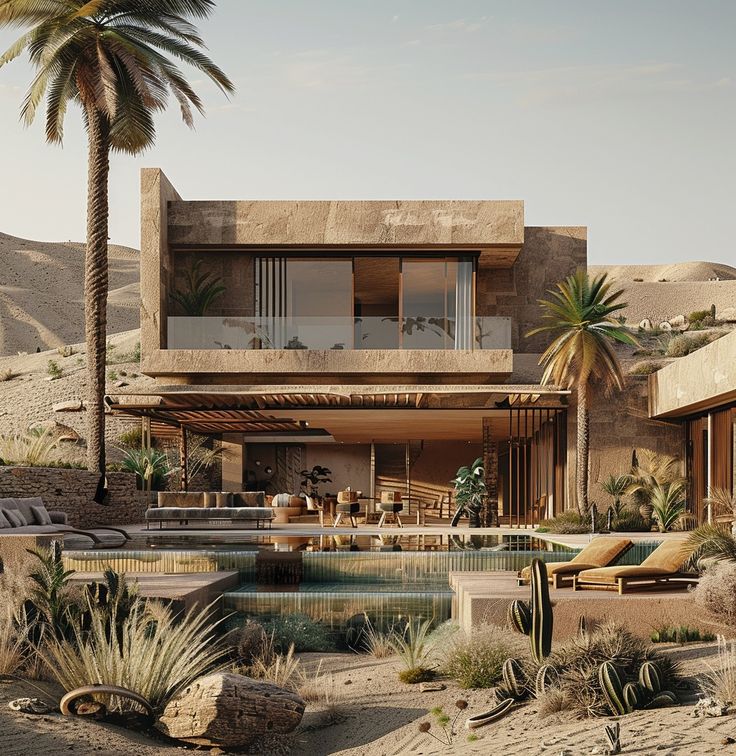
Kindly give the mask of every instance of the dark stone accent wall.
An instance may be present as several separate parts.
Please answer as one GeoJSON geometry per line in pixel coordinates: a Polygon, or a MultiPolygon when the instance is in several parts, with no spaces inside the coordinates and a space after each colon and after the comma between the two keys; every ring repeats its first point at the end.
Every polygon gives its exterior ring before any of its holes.
{"type": "Polygon", "coordinates": [[[147,494],[136,490],[135,476],[129,473],[115,472],[107,474],[111,502],[106,506],[97,505],[92,501],[98,478],[96,473],[85,470],[70,469],[14,467],[0,467],[0,498],[10,497],[17,498],[40,496],[48,510],[64,511],[68,516],[69,524],[82,528],[106,525],[121,525],[142,523],[147,505],[147,494]]]}
{"type": "Polygon", "coordinates": [[[526,339],[525,334],[531,329],[541,324],[541,313],[538,300],[547,297],[547,291],[578,269],[587,267],[587,227],[526,227],[524,244],[512,269],[481,267],[478,272],[476,297],[478,315],[493,315],[510,317],[512,321],[512,349],[519,352],[542,352],[547,345],[548,337],[541,335],[526,339]]]}

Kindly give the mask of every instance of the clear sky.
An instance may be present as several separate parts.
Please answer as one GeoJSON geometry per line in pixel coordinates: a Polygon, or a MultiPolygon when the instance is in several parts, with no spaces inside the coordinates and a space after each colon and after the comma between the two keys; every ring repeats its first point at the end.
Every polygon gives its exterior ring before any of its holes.
{"type": "MultiPolygon", "coordinates": [[[[139,158],[115,157],[111,180],[111,237],[114,242],[139,246],[138,172],[141,166],[161,166],[185,199],[459,198],[524,199],[527,225],[588,225],[590,263],[650,263],[697,259],[736,263],[733,226],[736,192],[736,0],[219,0],[216,12],[202,27],[212,56],[236,82],[239,91],[230,101],[193,73],[209,111],[192,132],[179,122],[177,107],[159,118],[158,146],[139,158]]],[[[1,198],[0,231],[37,240],[84,239],[86,146],[78,113],[69,114],[64,149],[44,144],[42,118],[29,130],[19,124],[18,110],[31,73],[25,60],[0,69],[1,198]]],[[[3,29],[0,44],[4,50],[18,34],[3,29]]]]}

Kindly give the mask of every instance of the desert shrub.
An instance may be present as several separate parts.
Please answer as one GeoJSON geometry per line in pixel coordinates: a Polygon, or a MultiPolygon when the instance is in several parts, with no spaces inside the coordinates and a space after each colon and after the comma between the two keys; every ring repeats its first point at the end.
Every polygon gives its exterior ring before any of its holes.
{"type": "Polygon", "coordinates": [[[673,643],[682,644],[698,642],[706,642],[715,640],[715,636],[712,633],[702,632],[697,628],[693,628],[686,626],[664,626],[654,630],[649,639],[654,643],[673,643]]]}
{"type": "Polygon", "coordinates": [[[402,682],[414,684],[431,679],[435,675],[430,666],[430,659],[433,649],[430,637],[433,621],[429,619],[423,621],[410,619],[403,632],[394,636],[391,640],[391,644],[404,667],[399,674],[399,678],[402,682]]]}
{"type": "Polygon", "coordinates": [[[731,624],[736,624],[736,563],[728,561],[721,561],[709,565],[702,574],[693,593],[694,600],[699,607],[731,624]]]}
{"type": "Polygon", "coordinates": [[[165,452],[155,449],[130,448],[124,451],[124,457],[121,464],[124,471],[135,473],[138,489],[164,490],[167,480],[172,473],[170,462],[165,452]]]}
{"type": "Polygon", "coordinates": [[[137,427],[127,430],[121,433],[118,438],[118,442],[119,446],[128,449],[134,449],[141,448],[142,444],[142,431],[140,427],[137,427]]]}
{"type": "MultiPolygon", "coordinates": [[[[570,534],[589,533],[591,529],[591,522],[589,516],[582,516],[575,510],[567,510],[548,520],[543,520],[538,528],[540,532],[548,532],[556,534],[570,534]]],[[[599,512],[596,522],[597,529],[602,529],[605,525],[605,513],[599,512]]]]}
{"type": "Polygon", "coordinates": [[[633,281],[636,282],[643,282],[644,279],[640,277],[636,277],[638,278],[633,278],[633,281]]]}
{"type": "Polygon", "coordinates": [[[616,532],[649,532],[650,526],[642,517],[638,511],[631,508],[625,507],[618,515],[613,518],[612,525],[612,530],[616,532]]]}
{"type": "Polygon", "coordinates": [[[709,308],[708,310],[700,310],[691,312],[687,317],[688,322],[692,323],[702,321],[707,318],[711,316],[711,312],[709,308]]]}
{"type": "Polygon", "coordinates": [[[107,374],[107,377],[109,381],[113,382],[118,380],[118,373],[114,370],[109,370],[107,374]]]}
{"type": "Polygon", "coordinates": [[[263,623],[263,627],[267,635],[272,637],[275,650],[280,653],[288,653],[289,648],[293,646],[296,652],[322,651],[322,652],[334,650],[334,643],[327,628],[321,623],[304,614],[277,616],[263,623]]]}
{"type": "MultiPolygon", "coordinates": [[[[146,698],[156,710],[160,711],[175,693],[190,682],[220,666],[223,660],[224,649],[215,639],[210,607],[178,617],[171,609],[155,602],[136,599],[128,616],[121,624],[119,633],[109,633],[110,614],[90,604],[90,624],[87,630],[75,624],[72,638],[52,639],[43,646],[41,653],[58,682],[67,691],[87,685],[98,683],[122,686],[146,698]]],[[[114,699],[107,704],[118,709],[130,706],[127,701],[114,699]]],[[[112,623],[116,623],[113,609],[112,623]]]]}
{"type": "Polygon", "coordinates": [[[47,365],[47,372],[50,377],[55,380],[61,378],[63,375],[63,370],[55,360],[48,360],[47,365]]]}
{"type": "Polygon", "coordinates": [[[636,363],[628,370],[628,374],[634,376],[647,376],[657,371],[662,367],[661,363],[649,361],[642,361],[636,363]]]}
{"type": "Polygon", "coordinates": [[[58,440],[55,434],[48,428],[40,432],[30,431],[6,435],[0,435],[0,458],[7,464],[12,464],[30,466],[48,466],[53,462],[58,461],[58,440]]]}
{"type": "Polygon", "coordinates": [[[733,705],[736,701],[736,641],[727,642],[721,635],[718,640],[718,666],[710,670],[701,681],[701,688],[705,694],[714,698],[725,705],[733,705]]]}
{"type": "Polygon", "coordinates": [[[8,369],[0,371],[0,382],[7,382],[13,380],[18,375],[11,369],[8,369]]]}
{"type": "Polygon", "coordinates": [[[386,658],[395,654],[394,647],[392,642],[396,632],[395,628],[392,625],[387,631],[383,631],[377,628],[367,619],[363,632],[362,643],[363,649],[370,655],[377,659],[386,658]]]}
{"type": "Polygon", "coordinates": [[[67,358],[73,356],[75,353],[73,346],[69,345],[58,347],[56,351],[59,356],[63,358],[67,358]]]}
{"type": "Polygon", "coordinates": [[[675,358],[685,356],[692,353],[716,340],[722,336],[724,332],[718,331],[710,331],[690,335],[680,334],[675,336],[668,342],[665,352],[666,356],[675,358]]]}
{"type": "Polygon", "coordinates": [[[274,653],[272,640],[261,624],[252,620],[247,620],[242,626],[230,632],[228,639],[232,646],[234,654],[239,664],[246,666],[251,666],[257,658],[266,664],[270,663],[270,658],[274,653]]]}
{"type": "Polygon", "coordinates": [[[271,650],[267,650],[262,658],[255,658],[252,664],[242,671],[248,676],[270,682],[279,687],[290,690],[296,691],[302,678],[300,661],[295,655],[293,643],[285,654],[275,653],[271,650]]]}
{"type": "Polygon", "coordinates": [[[505,660],[520,653],[520,644],[517,638],[504,629],[492,626],[482,626],[469,636],[463,632],[456,633],[443,653],[442,669],[449,676],[457,681],[462,688],[487,688],[495,686],[500,681],[505,660]]]}
{"type": "Polygon", "coordinates": [[[555,648],[547,661],[557,670],[559,677],[558,687],[560,694],[556,703],[577,716],[602,716],[610,713],[598,681],[598,668],[605,661],[610,661],[615,665],[623,682],[636,679],[642,663],[647,660],[656,663],[662,677],[662,689],[670,689],[677,677],[677,667],[670,657],[659,654],[645,641],[615,623],[608,623],[580,635],[555,648]]]}

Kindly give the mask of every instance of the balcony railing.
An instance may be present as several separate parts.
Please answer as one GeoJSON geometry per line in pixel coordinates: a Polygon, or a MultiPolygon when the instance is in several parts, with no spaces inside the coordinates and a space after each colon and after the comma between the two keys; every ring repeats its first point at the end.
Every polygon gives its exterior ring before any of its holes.
{"type": "Polygon", "coordinates": [[[460,323],[459,330],[455,318],[421,317],[406,317],[402,319],[390,317],[276,317],[184,317],[172,316],[167,318],[167,349],[222,349],[245,350],[280,349],[308,350],[433,349],[438,350],[511,349],[511,318],[482,316],[470,318],[460,323]]]}

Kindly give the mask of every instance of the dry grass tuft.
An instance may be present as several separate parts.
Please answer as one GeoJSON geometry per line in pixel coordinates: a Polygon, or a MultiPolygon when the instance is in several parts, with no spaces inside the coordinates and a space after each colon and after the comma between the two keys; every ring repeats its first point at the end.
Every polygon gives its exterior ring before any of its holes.
{"type": "Polygon", "coordinates": [[[718,652],[719,664],[717,668],[712,667],[701,683],[702,691],[725,705],[736,705],[736,641],[727,642],[723,636],[718,637],[718,652]]]}
{"type": "Polygon", "coordinates": [[[394,643],[395,631],[393,626],[387,631],[382,631],[376,628],[370,621],[366,621],[363,632],[363,647],[367,653],[377,659],[387,658],[395,654],[394,643]]]}

